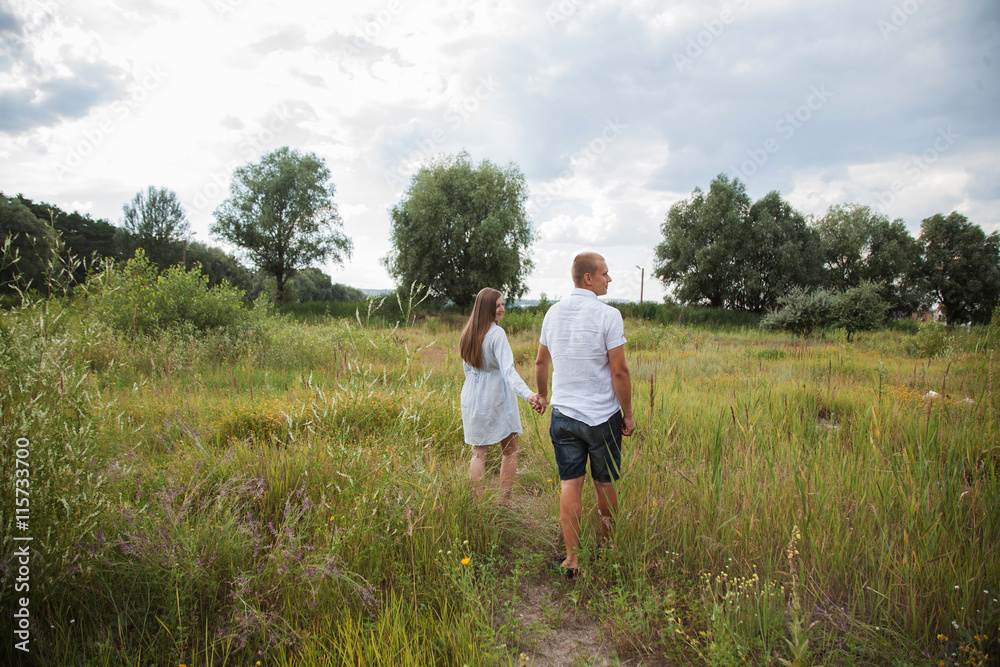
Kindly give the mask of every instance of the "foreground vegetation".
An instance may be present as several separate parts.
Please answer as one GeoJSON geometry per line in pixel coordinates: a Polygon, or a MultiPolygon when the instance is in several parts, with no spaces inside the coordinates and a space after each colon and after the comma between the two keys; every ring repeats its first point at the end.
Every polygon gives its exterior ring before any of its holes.
{"type": "MultiPolygon", "coordinates": [[[[639,432],[627,442],[614,548],[597,552],[592,526],[584,537],[583,576],[572,583],[547,576],[544,562],[558,554],[558,480],[544,419],[522,406],[522,451],[514,507],[470,498],[459,410],[458,316],[425,317],[410,326],[388,326],[363,310],[353,319],[267,315],[259,308],[228,328],[141,328],[136,320],[117,328],[98,295],[36,302],[0,315],[2,475],[13,489],[16,438],[30,440],[30,529],[15,526],[13,492],[1,506],[3,609],[14,609],[15,535],[33,536],[30,566],[31,654],[14,651],[11,628],[2,629],[4,664],[170,665],[511,664],[530,662],[564,624],[590,619],[611,655],[623,660],[720,665],[954,665],[996,661],[1000,628],[1000,427],[996,353],[982,328],[857,334],[849,345],[843,331],[805,340],[749,327],[708,328],[628,317],[626,326],[639,432]],[[539,621],[524,623],[529,589],[550,591],[539,621]]],[[[521,375],[530,379],[541,314],[511,312],[505,320],[521,375]]]]}

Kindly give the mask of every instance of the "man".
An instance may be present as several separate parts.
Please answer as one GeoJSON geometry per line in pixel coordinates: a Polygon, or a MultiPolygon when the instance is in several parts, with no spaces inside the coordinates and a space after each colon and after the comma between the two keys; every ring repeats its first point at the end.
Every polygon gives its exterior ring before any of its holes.
{"type": "Polygon", "coordinates": [[[618,507],[614,483],[620,476],[621,438],[632,434],[636,428],[631,401],[631,379],[624,352],[625,339],[623,321],[619,311],[599,301],[597,297],[606,295],[611,278],[604,258],[595,253],[581,253],[574,258],[571,272],[575,288],[570,296],[553,305],[544,317],[536,363],[536,384],[542,410],[547,403],[549,364],[553,365],[552,413],[550,431],[561,480],[560,519],[567,551],[565,559],[550,564],[570,578],[576,574],[578,565],[579,525],[582,509],[582,491],[588,458],[596,490],[603,539],[609,538],[618,507]]]}

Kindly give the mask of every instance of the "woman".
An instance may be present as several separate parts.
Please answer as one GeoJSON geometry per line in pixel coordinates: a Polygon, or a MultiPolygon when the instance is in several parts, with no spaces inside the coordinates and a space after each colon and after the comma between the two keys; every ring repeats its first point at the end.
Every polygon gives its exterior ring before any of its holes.
{"type": "Polygon", "coordinates": [[[518,434],[522,431],[516,397],[521,396],[537,410],[540,398],[538,394],[532,393],[515,369],[512,352],[504,331],[498,324],[505,310],[503,295],[497,290],[487,287],[478,293],[472,313],[461,335],[460,348],[465,376],[461,397],[462,416],[466,444],[473,445],[473,454],[470,466],[470,477],[474,491],[479,498],[483,493],[486,457],[490,445],[500,442],[502,455],[500,478],[502,501],[510,501],[517,466],[518,434]]]}

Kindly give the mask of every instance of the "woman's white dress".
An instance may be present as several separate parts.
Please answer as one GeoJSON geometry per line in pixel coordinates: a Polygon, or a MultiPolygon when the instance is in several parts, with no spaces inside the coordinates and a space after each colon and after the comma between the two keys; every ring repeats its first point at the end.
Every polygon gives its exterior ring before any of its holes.
{"type": "Polygon", "coordinates": [[[503,329],[494,323],[484,336],[482,351],[482,368],[478,369],[463,363],[465,379],[461,395],[461,403],[465,442],[470,445],[487,445],[497,443],[512,433],[522,433],[517,401],[517,395],[527,400],[533,394],[515,369],[512,351],[503,329]]]}

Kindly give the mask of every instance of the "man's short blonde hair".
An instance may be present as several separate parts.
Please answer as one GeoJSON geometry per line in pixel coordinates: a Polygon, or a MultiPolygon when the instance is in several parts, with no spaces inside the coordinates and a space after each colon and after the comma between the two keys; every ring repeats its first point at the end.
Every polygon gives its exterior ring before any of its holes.
{"type": "Polygon", "coordinates": [[[605,259],[600,255],[593,252],[585,252],[577,255],[574,259],[572,264],[571,275],[574,285],[578,287],[582,286],[583,281],[585,274],[596,274],[599,268],[600,264],[605,259]]]}

